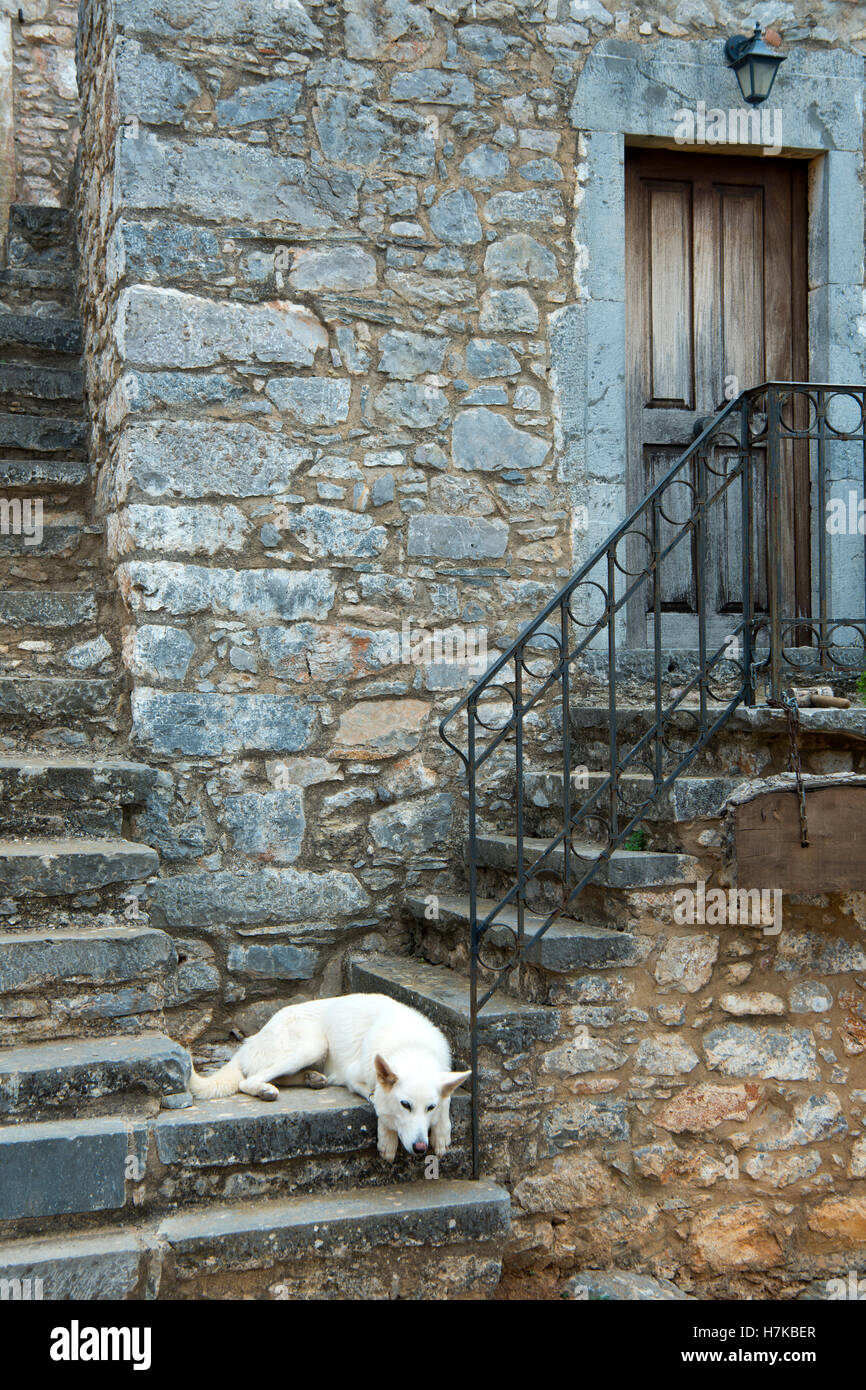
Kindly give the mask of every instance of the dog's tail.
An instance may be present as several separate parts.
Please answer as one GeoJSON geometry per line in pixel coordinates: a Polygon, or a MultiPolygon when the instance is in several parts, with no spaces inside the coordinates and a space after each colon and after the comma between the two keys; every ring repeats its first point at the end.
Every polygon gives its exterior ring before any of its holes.
{"type": "Polygon", "coordinates": [[[206,1077],[200,1076],[192,1067],[189,1085],[189,1089],[192,1095],[200,1099],[215,1099],[227,1097],[238,1092],[245,1075],[241,1068],[235,1060],[231,1060],[218,1070],[206,1077]]]}

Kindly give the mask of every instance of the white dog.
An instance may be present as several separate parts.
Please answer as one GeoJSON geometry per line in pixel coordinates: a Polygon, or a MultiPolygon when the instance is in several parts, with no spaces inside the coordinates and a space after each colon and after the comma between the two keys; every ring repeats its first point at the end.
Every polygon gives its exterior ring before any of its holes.
{"type": "Polygon", "coordinates": [[[191,1070],[190,1091],[201,1099],[221,1098],[239,1092],[274,1101],[279,1093],[272,1081],[283,1077],[315,1087],[342,1084],[373,1103],[378,1119],[378,1149],[384,1159],[393,1162],[399,1140],[408,1152],[422,1156],[430,1146],[436,1155],[444,1154],[451,1140],[450,1095],[472,1072],[452,1072],[449,1044],[441,1031],[417,1011],[384,995],[356,994],[286,1007],[275,1014],[259,1032],[248,1038],[225,1066],[206,1078],[191,1070]]]}

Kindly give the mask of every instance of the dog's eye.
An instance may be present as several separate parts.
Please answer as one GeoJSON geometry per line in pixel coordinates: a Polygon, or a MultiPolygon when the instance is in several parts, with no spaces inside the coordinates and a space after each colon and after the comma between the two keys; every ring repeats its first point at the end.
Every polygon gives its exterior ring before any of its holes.
{"type": "Polygon", "coordinates": [[[412,1106],[410,1102],[404,1100],[400,1102],[404,1108],[410,1111],[412,1110],[412,1106]]]}
{"type": "Polygon", "coordinates": [[[431,1104],[426,1107],[427,1112],[429,1112],[435,1109],[435,1104],[431,1104]]]}

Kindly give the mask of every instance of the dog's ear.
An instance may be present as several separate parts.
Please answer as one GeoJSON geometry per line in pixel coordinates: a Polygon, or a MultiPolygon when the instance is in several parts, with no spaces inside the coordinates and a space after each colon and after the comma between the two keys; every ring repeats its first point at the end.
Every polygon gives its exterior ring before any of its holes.
{"type": "Polygon", "coordinates": [[[397,1076],[389,1066],[382,1056],[377,1054],[374,1060],[375,1069],[378,1082],[386,1089],[391,1089],[397,1081],[397,1076]]]}
{"type": "Polygon", "coordinates": [[[472,1075],[471,1071],[442,1073],[440,1083],[441,1092],[443,1099],[451,1095],[454,1090],[464,1082],[468,1080],[472,1075]]]}

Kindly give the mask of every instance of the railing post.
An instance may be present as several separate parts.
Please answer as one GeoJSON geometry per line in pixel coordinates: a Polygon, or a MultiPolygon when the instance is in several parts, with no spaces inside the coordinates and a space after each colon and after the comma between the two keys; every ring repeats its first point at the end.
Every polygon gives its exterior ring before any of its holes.
{"type": "Polygon", "coordinates": [[[768,588],[770,651],[770,697],[776,701],[780,698],[782,686],[782,531],[779,429],[779,403],[775,386],[769,386],[767,394],[768,549],[768,588]]]}
{"type": "Polygon", "coordinates": [[[561,649],[560,653],[562,673],[561,686],[561,701],[563,768],[562,814],[563,820],[563,874],[564,896],[569,893],[570,875],[571,788],[571,726],[570,703],[570,667],[568,659],[569,641],[568,610],[568,600],[563,600],[560,605],[560,631],[561,649]]]}
{"type": "Polygon", "coordinates": [[[698,450],[696,457],[697,490],[695,527],[696,573],[696,601],[698,624],[699,700],[701,734],[705,731],[707,724],[706,601],[706,568],[707,564],[706,543],[707,467],[705,450],[698,450]]]}
{"type": "Polygon", "coordinates": [[[478,954],[479,948],[477,906],[477,801],[475,729],[477,700],[471,699],[468,706],[467,764],[469,807],[469,835],[470,957],[470,1065],[472,1073],[471,1086],[471,1126],[472,1172],[474,1180],[480,1177],[480,1144],[479,1125],[480,1083],[478,1073],[478,1025],[477,1021],[478,977],[478,954]]]}
{"type": "Polygon", "coordinates": [[[753,706],[755,701],[753,637],[754,609],[754,598],[752,586],[752,458],[749,436],[749,413],[750,397],[743,397],[740,406],[741,504],[743,557],[742,564],[743,658],[744,694],[746,706],[753,706]]]}
{"type": "Polygon", "coordinates": [[[827,515],[827,433],[826,426],[827,392],[820,389],[817,402],[818,414],[816,511],[819,520],[818,529],[818,592],[819,614],[819,664],[822,671],[828,668],[828,592],[826,519],[827,515]]]}
{"type": "Polygon", "coordinates": [[[607,550],[607,590],[609,721],[609,805],[611,846],[618,832],[618,782],[617,771],[618,749],[618,735],[616,701],[616,614],[615,609],[616,585],[615,545],[607,550]]]}
{"type": "Polygon", "coordinates": [[[523,723],[522,716],[523,688],[523,660],[525,648],[519,646],[514,656],[515,666],[514,699],[515,737],[516,829],[517,847],[517,950],[520,963],[519,976],[522,985],[524,969],[523,955],[525,911],[524,809],[523,723]]]}

